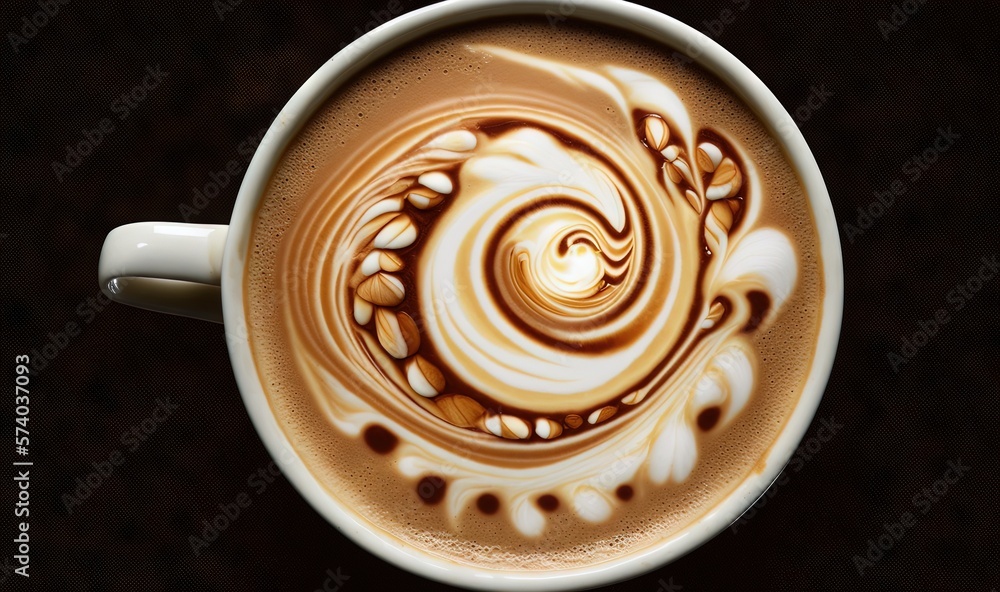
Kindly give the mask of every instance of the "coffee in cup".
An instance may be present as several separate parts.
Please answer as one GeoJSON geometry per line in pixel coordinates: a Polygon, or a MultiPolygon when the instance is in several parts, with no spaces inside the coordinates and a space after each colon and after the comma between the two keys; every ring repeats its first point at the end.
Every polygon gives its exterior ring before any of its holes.
{"type": "Polygon", "coordinates": [[[572,18],[553,27],[543,16],[481,20],[428,33],[356,72],[304,123],[278,160],[253,221],[243,282],[249,344],[264,392],[286,439],[327,493],[366,527],[442,561],[494,570],[547,571],[588,567],[642,553],[704,516],[754,473],[789,420],[813,366],[826,288],[817,225],[797,170],[760,116],[716,76],[695,63],[674,59],[674,48],[609,26],[572,18]]]}

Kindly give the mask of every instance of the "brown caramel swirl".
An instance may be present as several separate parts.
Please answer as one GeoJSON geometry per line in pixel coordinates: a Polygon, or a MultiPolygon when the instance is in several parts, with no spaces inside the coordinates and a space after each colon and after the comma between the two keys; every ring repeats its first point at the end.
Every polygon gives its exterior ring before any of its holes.
{"type": "Polygon", "coordinates": [[[376,421],[400,439],[393,451],[402,475],[418,480],[448,466],[458,476],[443,495],[453,515],[488,483],[492,490],[489,508],[506,508],[522,533],[539,534],[546,518],[530,501],[551,492],[573,501],[574,511],[585,520],[602,521],[633,492],[627,482],[642,478],[654,483],[685,480],[697,458],[694,430],[718,429],[740,412],[753,391],[756,357],[745,335],[773,317],[796,283],[795,253],[784,233],[755,226],[759,204],[757,172],[735,141],[716,129],[694,129],[679,99],[666,85],[639,72],[609,67],[599,74],[494,48],[481,49],[582,92],[604,93],[620,107],[621,121],[579,116],[572,103],[552,104],[530,94],[498,94],[452,119],[446,107],[402,117],[397,128],[386,133],[386,150],[365,160],[357,170],[375,172],[332,181],[329,202],[315,204],[314,220],[287,238],[285,267],[309,271],[295,276],[286,323],[297,344],[297,362],[335,426],[351,436],[376,421]],[[628,467],[608,480],[601,470],[615,459],[628,467]]]}

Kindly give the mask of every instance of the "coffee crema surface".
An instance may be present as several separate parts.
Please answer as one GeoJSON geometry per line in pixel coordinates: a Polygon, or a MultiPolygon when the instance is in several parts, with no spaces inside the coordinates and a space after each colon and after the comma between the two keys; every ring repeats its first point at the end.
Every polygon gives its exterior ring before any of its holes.
{"type": "Polygon", "coordinates": [[[816,231],[804,190],[780,147],[746,105],[709,73],[671,58],[673,49],[603,26],[524,18],[490,21],[439,31],[392,53],[352,77],[304,126],[286,150],[262,201],[253,231],[245,281],[250,345],[269,401],[292,446],[328,491],[371,527],[440,558],[499,569],[544,570],[588,566],[643,550],[698,519],[756,470],[793,410],[812,363],[824,292],[816,231]]]}

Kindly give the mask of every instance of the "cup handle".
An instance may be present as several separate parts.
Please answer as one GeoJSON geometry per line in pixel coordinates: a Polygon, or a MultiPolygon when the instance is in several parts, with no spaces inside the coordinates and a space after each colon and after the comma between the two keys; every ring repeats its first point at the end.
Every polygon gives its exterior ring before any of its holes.
{"type": "Polygon", "coordinates": [[[114,229],[108,235],[103,245],[98,268],[99,281],[102,291],[112,300],[145,309],[221,323],[223,319],[221,296],[221,269],[228,226],[163,222],[143,222],[125,225],[114,229]]]}

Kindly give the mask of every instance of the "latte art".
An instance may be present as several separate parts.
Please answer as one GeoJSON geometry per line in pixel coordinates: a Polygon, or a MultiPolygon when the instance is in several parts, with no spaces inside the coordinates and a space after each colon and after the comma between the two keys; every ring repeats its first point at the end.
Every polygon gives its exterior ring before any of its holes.
{"type": "Polygon", "coordinates": [[[638,491],[686,481],[698,462],[698,433],[722,429],[736,419],[754,395],[760,362],[751,336],[767,326],[796,289],[799,258],[787,234],[760,222],[763,179],[739,141],[721,128],[696,126],[679,96],[664,81],[635,69],[612,66],[585,68],[488,45],[470,50],[528,73],[549,91],[492,92],[469,104],[443,104],[404,115],[380,137],[381,150],[358,169],[376,173],[334,180],[325,200],[304,206],[303,223],[283,238],[284,268],[308,271],[288,278],[288,305],[282,312],[297,368],[334,429],[388,457],[419,498],[455,521],[472,505],[485,514],[504,513],[520,533],[533,538],[545,532],[552,512],[564,506],[585,522],[605,522],[638,491]],[[614,106],[614,113],[592,114],[595,95],[614,106]]]}
{"type": "Polygon", "coordinates": [[[670,49],[632,34],[575,19],[554,28],[542,17],[482,20],[429,34],[360,69],[308,118],[282,153],[256,215],[246,267],[247,326],[254,362],[276,419],[295,454],[357,525],[416,553],[506,573],[586,568],[652,549],[706,518],[745,480],[765,468],[765,459],[796,407],[813,361],[824,296],[823,265],[808,196],[782,148],[751,109],[710,72],[670,59],[670,49]]]}

